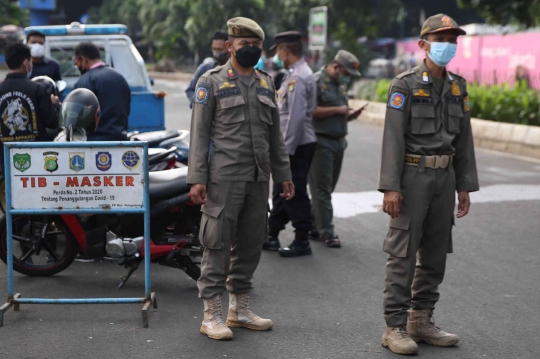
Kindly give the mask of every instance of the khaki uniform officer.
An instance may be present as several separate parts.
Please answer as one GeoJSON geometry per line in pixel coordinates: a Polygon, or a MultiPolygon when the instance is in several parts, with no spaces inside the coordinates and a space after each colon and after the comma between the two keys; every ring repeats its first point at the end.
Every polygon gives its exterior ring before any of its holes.
{"type": "Polygon", "coordinates": [[[258,330],[269,330],[273,325],[272,320],[260,318],[249,309],[249,303],[253,274],[258,265],[266,230],[270,174],[275,183],[282,183],[284,190],[283,196],[290,199],[294,194],[288,157],[280,130],[280,125],[272,79],[269,75],[253,68],[260,57],[264,33],[257,23],[247,18],[234,18],[227,21],[229,40],[225,43],[232,58],[224,65],[211,70],[201,76],[196,87],[191,126],[191,145],[189,157],[190,164],[187,181],[192,185],[191,196],[195,203],[203,204],[200,237],[205,248],[202,260],[201,276],[198,282],[199,292],[205,307],[201,332],[214,339],[232,339],[232,333],[228,326],[240,326],[258,330]],[[226,323],[222,320],[221,297],[224,291],[229,291],[229,310],[226,323]],[[211,156],[208,158],[211,140],[214,146],[211,156]]]}
{"type": "Polygon", "coordinates": [[[340,50],[331,64],[324,67],[314,75],[317,85],[317,106],[313,114],[313,122],[318,142],[308,178],[312,199],[313,212],[317,234],[311,237],[319,236],[328,247],[341,247],[340,241],[334,231],[333,218],[333,209],[331,201],[331,195],[337,184],[341,170],[344,154],[347,144],[345,137],[348,132],[348,121],[357,118],[361,111],[353,112],[348,106],[347,91],[346,86],[350,84],[353,76],[360,76],[358,69],[360,64],[356,56],[349,52],[340,50]]]}
{"type": "Polygon", "coordinates": [[[384,314],[387,327],[381,343],[400,355],[416,353],[418,348],[415,342],[422,341],[439,346],[451,346],[458,342],[458,336],[443,331],[431,322],[432,313],[439,296],[438,287],[443,280],[447,255],[452,251],[452,228],[454,221],[455,192],[458,192],[459,205],[457,218],[466,216],[470,205],[469,192],[479,190],[466,83],[464,79],[446,70],[446,66],[456,53],[457,36],[466,34],[451,17],[441,14],[426,19],[418,46],[427,52],[427,57],[419,66],[397,76],[390,87],[383,139],[381,166],[378,189],[384,193],[383,210],[391,216],[388,233],[384,243],[384,251],[390,254],[387,264],[384,294],[384,314]]]}

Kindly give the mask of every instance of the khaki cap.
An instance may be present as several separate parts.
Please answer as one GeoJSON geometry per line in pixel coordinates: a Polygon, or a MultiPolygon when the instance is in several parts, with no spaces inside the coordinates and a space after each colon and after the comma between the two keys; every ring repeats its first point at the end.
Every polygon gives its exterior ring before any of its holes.
{"type": "Polygon", "coordinates": [[[460,28],[456,21],[450,17],[446,15],[441,13],[430,17],[425,21],[422,27],[420,35],[422,37],[425,35],[438,32],[450,30],[454,30],[459,35],[466,35],[466,31],[460,28]]]}
{"type": "Polygon", "coordinates": [[[349,52],[344,50],[340,50],[336,55],[334,59],[335,62],[344,67],[347,72],[352,75],[360,77],[362,75],[359,71],[360,63],[357,57],[353,54],[349,52]]]}
{"type": "Polygon", "coordinates": [[[254,37],[263,40],[265,39],[265,34],[261,27],[254,21],[248,18],[242,17],[236,17],[227,21],[228,35],[232,37],[248,37],[246,38],[254,37]]]}

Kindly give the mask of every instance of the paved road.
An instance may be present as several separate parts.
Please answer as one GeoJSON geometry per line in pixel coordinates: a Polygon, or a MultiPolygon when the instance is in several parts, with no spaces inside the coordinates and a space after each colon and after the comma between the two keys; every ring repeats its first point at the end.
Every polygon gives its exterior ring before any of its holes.
{"type": "MultiPolygon", "coordinates": [[[[0,328],[0,358],[147,358],[368,358],[397,358],[379,344],[384,326],[381,311],[383,276],[387,255],[382,252],[382,240],[386,231],[387,217],[379,210],[380,195],[375,192],[382,128],[351,122],[344,168],[335,198],[339,217],[335,220],[343,245],[343,249],[328,249],[320,243],[314,243],[314,256],[295,259],[284,259],[273,253],[265,253],[255,277],[253,307],[260,314],[270,316],[276,324],[273,331],[263,332],[235,329],[233,342],[215,342],[198,333],[202,315],[202,303],[198,300],[195,282],[178,270],[153,265],[153,288],[158,294],[159,309],[150,314],[150,329],[141,329],[140,305],[64,306],[23,306],[19,313],[6,313],[4,328],[0,328]]],[[[523,161],[515,158],[478,150],[477,155],[483,191],[474,197],[470,215],[458,221],[454,233],[454,253],[449,257],[447,275],[441,288],[442,298],[436,312],[437,325],[460,335],[461,341],[456,348],[436,348],[421,344],[419,356],[425,358],[490,358],[511,359],[538,358],[538,333],[540,329],[540,162],[523,161]]],[[[120,293],[115,288],[125,270],[111,263],[76,263],[62,274],[49,278],[31,278],[16,274],[15,289],[27,297],[68,297],[139,296],[144,292],[142,268],[120,293]]],[[[170,92],[167,98],[167,127],[188,129],[190,113],[183,92],[182,84],[158,80],[157,89],[170,92]]],[[[5,266],[0,263],[0,298],[5,294],[5,266]]],[[[287,244],[292,238],[290,227],[281,239],[287,244]]]]}

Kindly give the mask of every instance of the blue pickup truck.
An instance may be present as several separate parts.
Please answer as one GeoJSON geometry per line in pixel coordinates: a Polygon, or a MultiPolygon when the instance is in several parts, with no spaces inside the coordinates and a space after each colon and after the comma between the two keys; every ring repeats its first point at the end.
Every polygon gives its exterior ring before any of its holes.
{"type": "Polygon", "coordinates": [[[144,61],[127,33],[127,26],[118,24],[104,25],[82,25],[76,22],[69,25],[51,26],[34,26],[25,28],[26,35],[31,31],[40,31],[46,35],[45,56],[53,59],[59,63],[63,80],[67,81],[67,87],[62,96],[68,95],[81,74],[73,62],[73,52],[77,44],[84,41],[91,41],[99,47],[103,61],[123,75],[131,88],[132,101],[128,125],[128,131],[136,131],[143,132],[165,130],[165,118],[164,99],[165,93],[153,91],[151,78],[147,74],[144,61]]]}

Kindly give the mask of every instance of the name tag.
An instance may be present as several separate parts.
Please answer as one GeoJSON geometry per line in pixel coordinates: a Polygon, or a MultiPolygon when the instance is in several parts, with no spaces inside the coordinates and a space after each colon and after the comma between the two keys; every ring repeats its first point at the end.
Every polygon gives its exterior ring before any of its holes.
{"type": "Polygon", "coordinates": [[[256,90],[257,95],[263,95],[272,99],[274,98],[274,93],[272,90],[260,87],[257,87],[256,90]]]}
{"type": "Polygon", "coordinates": [[[461,97],[452,96],[448,96],[450,97],[447,97],[447,103],[452,104],[461,104],[463,100],[462,99],[461,97]]]}
{"type": "Polygon", "coordinates": [[[224,98],[234,96],[240,96],[242,95],[241,91],[239,87],[232,87],[228,88],[225,88],[218,90],[218,98],[224,98]]]}

